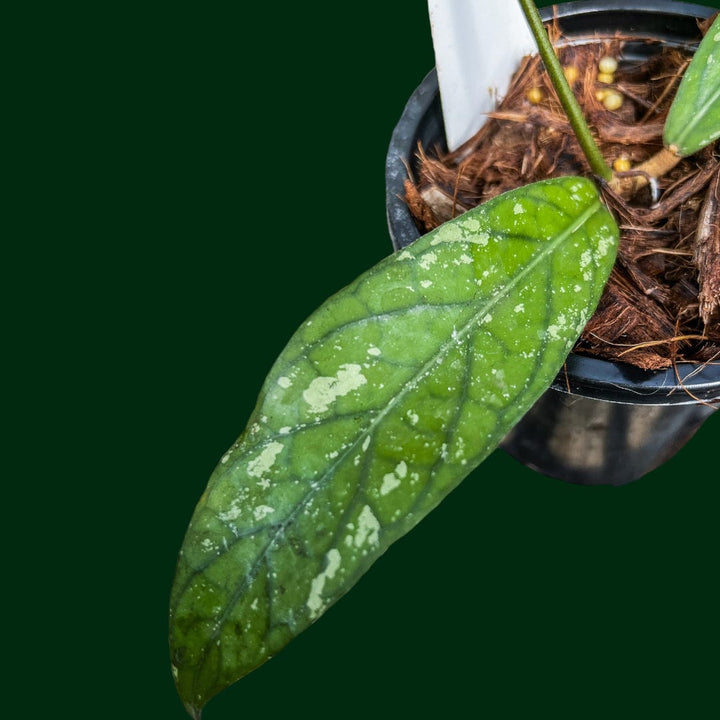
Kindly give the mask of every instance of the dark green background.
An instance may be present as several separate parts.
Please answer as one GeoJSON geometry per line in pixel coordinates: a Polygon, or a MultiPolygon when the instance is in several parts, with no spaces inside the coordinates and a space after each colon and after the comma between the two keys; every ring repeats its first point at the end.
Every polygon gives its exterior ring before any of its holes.
{"type": "MultiPolygon", "coordinates": [[[[243,429],[265,374],[295,328],[320,302],[391,251],[384,208],[384,159],[391,132],[410,94],[434,63],[425,2],[397,1],[343,5],[305,3],[129,5],[38,14],[26,25],[27,43],[12,68],[30,79],[18,85],[27,141],[17,145],[28,157],[17,174],[23,229],[16,234],[24,259],[5,272],[18,283],[8,313],[13,342],[10,394],[17,394],[12,453],[22,461],[9,480],[6,590],[17,608],[7,623],[15,677],[7,693],[22,705],[22,717],[48,718],[68,709],[78,718],[179,720],[185,716],[172,684],[167,654],[167,604],[175,561],[188,520],[216,462],[243,429]]],[[[718,476],[714,461],[720,417],[710,418],[688,447],[660,469],[624,489],[577,487],[535,474],[498,451],[411,534],[391,548],[350,594],[274,659],[214,700],[205,712],[208,720],[312,715],[317,718],[405,717],[572,718],[704,717],[717,702],[718,591],[718,476]]]]}

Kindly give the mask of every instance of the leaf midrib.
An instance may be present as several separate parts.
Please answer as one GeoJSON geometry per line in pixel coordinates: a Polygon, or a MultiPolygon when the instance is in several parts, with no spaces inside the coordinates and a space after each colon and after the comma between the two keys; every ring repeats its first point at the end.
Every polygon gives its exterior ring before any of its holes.
{"type": "MultiPolygon", "coordinates": [[[[488,299],[477,312],[472,315],[454,338],[449,338],[441,344],[437,352],[429,358],[415,375],[371,422],[360,431],[355,441],[344,450],[321,477],[311,482],[308,491],[281,523],[277,521],[271,525],[278,525],[276,532],[272,535],[223,611],[216,624],[216,628],[202,649],[202,658],[198,664],[194,678],[198,679],[209,652],[226,621],[247,588],[254,580],[261,565],[278,540],[311,498],[334,475],[336,470],[358,446],[396,406],[401,400],[417,387],[417,383],[427,374],[460,338],[464,339],[475,325],[478,319],[486,314],[530,273],[545,258],[586,223],[603,205],[596,199],[580,216],[558,235],[554,238],[516,275],[504,286],[503,291],[488,299]]],[[[228,544],[206,567],[230,550],[239,539],[228,544]]],[[[193,572],[188,580],[188,584],[197,573],[193,572]]],[[[258,528],[257,532],[263,531],[266,528],[258,528]]],[[[268,617],[272,616],[268,610],[268,617]]]]}
{"type": "Polygon", "coordinates": [[[672,145],[680,146],[684,144],[687,137],[691,134],[706,115],[708,111],[720,98],[720,85],[705,103],[703,103],[702,107],[693,114],[689,122],[683,128],[672,145]]]}

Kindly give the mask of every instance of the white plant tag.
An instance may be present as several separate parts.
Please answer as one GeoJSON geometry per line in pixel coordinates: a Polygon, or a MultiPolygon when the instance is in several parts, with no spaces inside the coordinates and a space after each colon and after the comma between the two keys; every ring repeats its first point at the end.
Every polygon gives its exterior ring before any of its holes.
{"type": "Polygon", "coordinates": [[[484,115],[494,109],[507,90],[511,79],[523,56],[537,51],[535,42],[519,4],[514,0],[428,0],[428,5],[444,123],[448,148],[453,151],[478,131],[485,121],[484,115]]]}

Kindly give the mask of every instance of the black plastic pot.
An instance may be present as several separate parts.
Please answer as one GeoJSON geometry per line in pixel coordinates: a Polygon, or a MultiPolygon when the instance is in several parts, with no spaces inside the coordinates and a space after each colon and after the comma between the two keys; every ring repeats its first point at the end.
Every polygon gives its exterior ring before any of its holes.
{"type": "MultiPolygon", "coordinates": [[[[686,365],[664,371],[646,372],[626,364],[571,354],[563,371],[548,390],[502,442],[501,447],[524,464],[544,474],[575,483],[620,485],[641,477],[673,456],[716,409],[720,400],[720,364],[699,367],[686,365]]],[[[711,17],[714,8],[666,0],[643,2],[630,0],[603,2],[593,1],[564,3],[554,8],[568,42],[581,43],[594,33],[619,32],[656,38],[667,44],[692,48],[701,40],[696,19],[711,17]]],[[[386,202],[388,223],[394,250],[405,247],[421,235],[403,198],[407,168],[415,166],[418,141],[427,149],[446,145],[436,73],[432,70],[410,98],[392,136],[386,160],[386,202]]],[[[640,41],[626,44],[625,56],[640,58],[653,51],[640,41]]],[[[552,19],[552,7],[540,11],[544,21],[552,19]]]]}

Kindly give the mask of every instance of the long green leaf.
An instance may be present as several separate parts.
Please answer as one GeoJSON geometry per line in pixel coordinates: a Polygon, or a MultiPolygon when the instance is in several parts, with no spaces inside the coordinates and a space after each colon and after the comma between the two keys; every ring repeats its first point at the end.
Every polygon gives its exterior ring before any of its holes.
{"type": "Polygon", "coordinates": [[[678,155],[685,157],[693,154],[720,137],[720,14],[715,20],[703,39],[684,74],[667,118],[664,130],[664,144],[678,155]]]}
{"type": "Polygon", "coordinates": [[[616,254],[617,228],[591,182],[577,177],[541,182],[501,196],[438,228],[402,251],[382,261],[320,307],[294,335],[268,375],[246,431],[220,461],[196,509],[182,548],[171,600],[171,653],[179,693],[194,718],[209,698],[272,656],[342,596],[393,542],[408,531],[487,456],[551,382],[596,305],[616,254]]]}

